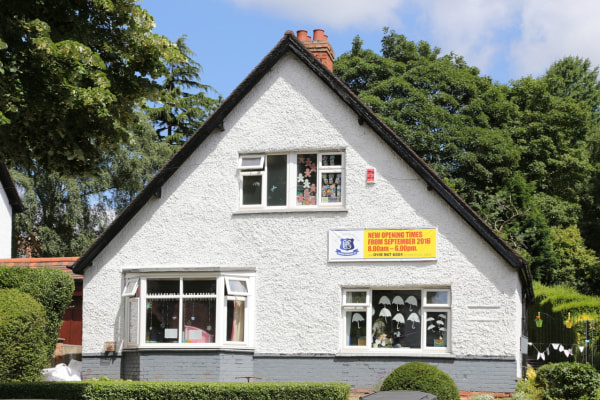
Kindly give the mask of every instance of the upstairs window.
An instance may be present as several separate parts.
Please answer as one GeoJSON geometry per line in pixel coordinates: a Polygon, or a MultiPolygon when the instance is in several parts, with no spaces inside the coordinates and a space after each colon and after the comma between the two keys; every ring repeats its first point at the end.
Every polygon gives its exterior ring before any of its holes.
{"type": "Polygon", "coordinates": [[[322,153],[300,153],[256,155],[244,155],[240,157],[238,169],[240,177],[240,188],[241,208],[292,208],[301,209],[321,207],[339,207],[343,205],[345,197],[344,186],[344,162],[343,153],[335,152],[324,152],[322,153]]]}

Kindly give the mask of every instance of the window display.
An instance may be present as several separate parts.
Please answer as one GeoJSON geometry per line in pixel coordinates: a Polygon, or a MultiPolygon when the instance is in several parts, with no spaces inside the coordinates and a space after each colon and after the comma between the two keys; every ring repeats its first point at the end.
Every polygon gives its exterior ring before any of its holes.
{"type": "Polygon", "coordinates": [[[345,346],[361,346],[374,349],[399,349],[448,348],[449,312],[449,290],[429,290],[409,289],[363,290],[347,289],[344,293],[345,346]]]}

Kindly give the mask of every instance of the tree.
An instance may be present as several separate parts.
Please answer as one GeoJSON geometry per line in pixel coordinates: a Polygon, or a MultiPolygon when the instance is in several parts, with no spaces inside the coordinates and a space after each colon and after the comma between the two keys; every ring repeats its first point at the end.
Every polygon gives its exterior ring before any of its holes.
{"type": "Polygon", "coordinates": [[[16,184],[24,190],[25,212],[16,215],[14,227],[19,249],[19,255],[34,257],[79,256],[95,240],[117,213],[123,209],[164,164],[176,149],[167,143],[156,141],[156,134],[144,114],[138,114],[136,126],[132,127],[131,139],[127,145],[123,145],[114,154],[105,154],[101,164],[97,165],[98,171],[92,176],[75,176],[49,171],[40,167],[25,169],[16,167],[12,171],[16,184]]]}
{"type": "Polygon", "coordinates": [[[32,167],[64,173],[93,173],[106,154],[113,152],[130,139],[128,128],[135,118],[135,108],[140,99],[154,99],[159,90],[156,80],[166,73],[165,61],[174,62],[182,57],[180,51],[166,38],[152,33],[153,18],[133,0],[112,1],[108,0],[0,0],[0,161],[26,168],[32,167]]]}
{"type": "Polygon", "coordinates": [[[177,40],[176,45],[183,57],[176,62],[167,62],[166,66],[168,71],[161,85],[161,93],[156,103],[150,103],[144,110],[153,123],[157,133],[158,139],[173,144],[183,144],[201,125],[216,108],[219,101],[205,96],[208,92],[213,91],[212,87],[202,84],[200,76],[202,69],[201,65],[191,58],[195,54],[186,46],[186,36],[182,36],[177,40]],[[158,107],[151,107],[157,103],[158,107]]]}

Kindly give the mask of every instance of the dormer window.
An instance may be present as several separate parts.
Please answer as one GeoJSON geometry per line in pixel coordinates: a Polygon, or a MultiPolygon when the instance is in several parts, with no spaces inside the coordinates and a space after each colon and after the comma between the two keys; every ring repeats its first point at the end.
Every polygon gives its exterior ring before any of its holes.
{"type": "Polygon", "coordinates": [[[240,177],[240,196],[242,209],[261,208],[306,209],[326,207],[343,207],[345,197],[344,186],[344,154],[340,152],[333,152],[311,153],[305,153],[269,154],[253,154],[240,156],[238,170],[240,177]]]}

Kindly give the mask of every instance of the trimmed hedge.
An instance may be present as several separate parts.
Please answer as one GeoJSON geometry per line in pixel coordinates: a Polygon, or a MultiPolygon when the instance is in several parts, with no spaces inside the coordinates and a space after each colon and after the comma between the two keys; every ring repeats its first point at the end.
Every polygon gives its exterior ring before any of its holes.
{"type": "Polygon", "coordinates": [[[420,391],[436,395],[439,400],[460,400],[459,391],[454,381],[444,372],[435,366],[421,362],[409,362],[393,370],[383,381],[380,389],[381,391],[408,390],[420,391]]]}
{"type": "Polygon", "coordinates": [[[537,370],[535,381],[536,385],[543,390],[543,399],[567,399],[574,400],[578,399],[585,400],[597,399],[597,393],[600,388],[600,377],[594,368],[589,364],[585,364],[570,362],[562,362],[545,364],[537,370]]]}
{"type": "Polygon", "coordinates": [[[39,351],[45,347],[45,328],[47,320],[43,306],[31,296],[16,289],[0,289],[0,382],[24,382],[40,380],[40,371],[46,364],[47,360],[44,351],[39,351]]]}
{"type": "Polygon", "coordinates": [[[111,400],[118,399],[141,400],[170,400],[175,399],[198,400],[347,400],[350,392],[350,386],[342,383],[202,383],[180,382],[147,382],[91,380],[82,382],[42,382],[26,384],[19,383],[9,384],[0,384],[0,399],[23,399],[28,398],[74,400],[111,400]]]}
{"type": "Polygon", "coordinates": [[[51,361],[58,337],[58,333],[62,324],[64,314],[71,302],[74,289],[74,281],[72,277],[65,272],[48,268],[38,268],[38,269],[19,267],[10,267],[0,266],[0,288],[10,288],[19,290],[30,295],[44,307],[47,319],[45,326],[45,354],[47,363],[51,361]]]}

